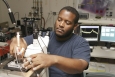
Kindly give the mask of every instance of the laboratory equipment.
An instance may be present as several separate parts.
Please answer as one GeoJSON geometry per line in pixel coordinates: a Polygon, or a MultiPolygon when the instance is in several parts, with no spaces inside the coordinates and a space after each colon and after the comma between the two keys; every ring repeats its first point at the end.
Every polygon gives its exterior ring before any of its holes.
{"type": "Polygon", "coordinates": [[[114,46],[113,48],[111,44],[115,42],[115,27],[113,26],[101,26],[100,40],[101,42],[105,42],[105,47],[101,47],[104,49],[108,49],[115,50],[114,46]]]}
{"type": "Polygon", "coordinates": [[[88,41],[98,41],[99,27],[99,25],[80,25],[80,35],[86,39],[88,41]]]}

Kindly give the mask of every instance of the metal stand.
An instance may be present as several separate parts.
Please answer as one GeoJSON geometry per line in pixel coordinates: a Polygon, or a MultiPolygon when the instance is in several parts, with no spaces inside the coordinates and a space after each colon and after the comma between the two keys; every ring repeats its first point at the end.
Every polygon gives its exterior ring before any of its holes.
{"type": "MultiPolygon", "coordinates": [[[[33,24],[36,23],[34,22],[40,20],[40,18],[29,18],[25,17],[23,18],[22,18],[24,23],[25,29],[25,36],[30,35],[28,32],[28,28],[27,24],[28,22],[31,23],[32,31],[34,28],[33,24]]],[[[33,34],[33,31],[32,32],[33,34]]]]}

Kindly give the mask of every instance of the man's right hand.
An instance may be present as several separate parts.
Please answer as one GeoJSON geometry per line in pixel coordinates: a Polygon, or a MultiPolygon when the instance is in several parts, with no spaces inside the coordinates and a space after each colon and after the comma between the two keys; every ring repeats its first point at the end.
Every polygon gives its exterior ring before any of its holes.
{"type": "MultiPolygon", "coordinates": [[[[17,45],[18,47],[17,42],[17,38],[15,37],[13,38],[12,39],[10,45],[10,54],[14,56],[15,56],[16,50],[17,45]]],[[[22,38],[20,38],[20,46],[17,48],[19,48],[19,52],[23,47],[24,49],[20,55],[17,55],[23,57],[25,53],[26,47],[27,49],[27,44],[25,40],[22,38]]]]}

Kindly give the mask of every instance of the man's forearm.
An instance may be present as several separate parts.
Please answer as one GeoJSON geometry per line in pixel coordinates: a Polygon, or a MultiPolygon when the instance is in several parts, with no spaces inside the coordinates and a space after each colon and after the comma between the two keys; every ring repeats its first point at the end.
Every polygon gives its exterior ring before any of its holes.
{"type": "Polygon", "coordinates": [[[83,72],[83,71],[86,67],[88,64],[86,61],[78,59],[72,59],[59,56],[53,55],[52,54],[53,58],[51,59],[54,59],[55,63],[54,61],[54,66],[55,66],[65,72],[70,74],[74,74],[83,72]]]}

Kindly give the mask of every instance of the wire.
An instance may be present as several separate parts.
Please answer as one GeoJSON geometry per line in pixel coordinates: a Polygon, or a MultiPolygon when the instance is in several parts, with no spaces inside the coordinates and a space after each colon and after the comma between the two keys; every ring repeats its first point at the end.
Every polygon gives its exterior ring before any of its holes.
{"type": "MultiPolygon", "coordinates": [[[[37,39],[41,49],[42,49],[43,54],[44,52],[44,51],[38,39],[37,39]]],[[[38,37],[40,37],[39,35],[38,37]]]]}
{"type": "Polygon", "coordinates": [[[4,0],[2,1],[6,4],[7,8],[11,8],[10,7],[6,0],[4,0]]]}
{"type": "Polygon", "coordinates": [[[50,15],[50,13],[48,13],[48,16],[45,22],[46,23],[47,22],[50,15]]]}
{"type": "Polygon", "coordinates": [[[17,13],[18,15],[18,21],[19,19],[19,12],[15,12],[14,15],[17,13]]]}
{"type": "Polygon", "coordinates": [[[45,20],[43,16],[42,18],[44,22],[44,27],[43,27],[45,30],[45,20]]]}
{"type": "Polygon", "coordinates": [[[47,24],[48,20],[50,20],[53,16],[52,14],[50,17],[50,13],[47,18],[46,22],[47,24]]]}
{"type": "Polygon", "coordinates": [[[40,37],[42,41],[46,48],[47,48],[47,47],[44,42],[42,38],[40,37]]]}

